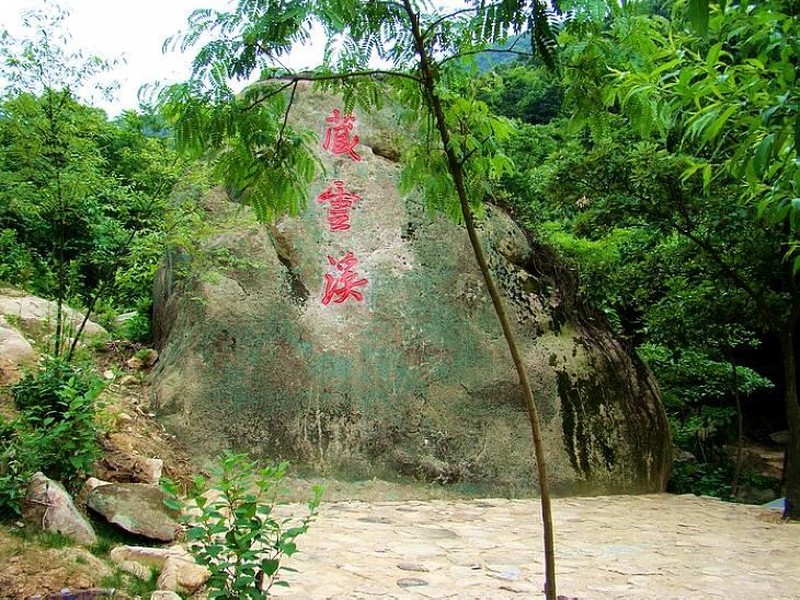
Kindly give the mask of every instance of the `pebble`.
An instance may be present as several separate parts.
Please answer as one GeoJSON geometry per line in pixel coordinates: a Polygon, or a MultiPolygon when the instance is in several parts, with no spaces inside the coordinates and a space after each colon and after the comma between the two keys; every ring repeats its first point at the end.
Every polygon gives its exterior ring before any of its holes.
{"type": "Polygon", "coordinates": [[[397,585],[402,588],[416,587],[423,586],[427,586],[428,582],[422,579],[416,578],[402,578],[397,580],[397,585]]]}
{"type": "Polygon", "coordinates": [[[398,569],[406,571],[419,572],[429,572],[428,568],[420,564],[414,563],[401,563],[397,565],[398,569]]]}

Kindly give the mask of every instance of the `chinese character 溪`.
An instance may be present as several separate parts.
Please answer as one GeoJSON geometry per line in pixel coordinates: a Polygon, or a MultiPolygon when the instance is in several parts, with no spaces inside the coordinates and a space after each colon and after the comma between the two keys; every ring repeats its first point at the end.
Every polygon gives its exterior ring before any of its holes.
{"type": "Polygon", "coordinates": [[[337,260],[328,254],[327,258],[330,266],[335,268],[338,273],[334,274],[328,273],[324,275],[325,281],[325,289],[322,301],[322,305],[327,305],[332,301],[335,303],[342,303],[351,297],[358,301],[363,301],[363,294],[354,288],[363,286],[367,284],[368,280],[364,278],[357,280],[358,274],[351,269],[357,264],[357,260],[351,251],[349,251],[341,260],[337,260]]]}

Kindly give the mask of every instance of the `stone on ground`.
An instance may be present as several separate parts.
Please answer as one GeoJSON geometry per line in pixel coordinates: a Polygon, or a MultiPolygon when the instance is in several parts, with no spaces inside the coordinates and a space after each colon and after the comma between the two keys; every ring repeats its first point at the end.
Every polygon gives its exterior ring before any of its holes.
{"type": "Polygon", "coordinates": [[[37,472],[30,480],[23,506],[23,517],[28,524],[41,528],[45,531],[55,532],[69,537],[78,543],[89,546],[97,542],[97,537],[90,523],[76,508],[71,497],[61,484],[48,478],[42,472],[37,472]]]}
{"type": "Polygon", "coordinates": [[[163,505],[167,495],[156,486],[138,483],[114,483],[109,485],[102,485],[92,489],[87,498],[87,506],[103,516],[110,522],[127,531],[157,541],[169,542],[174,540],[178,529],[177,514],[163,505]]]}

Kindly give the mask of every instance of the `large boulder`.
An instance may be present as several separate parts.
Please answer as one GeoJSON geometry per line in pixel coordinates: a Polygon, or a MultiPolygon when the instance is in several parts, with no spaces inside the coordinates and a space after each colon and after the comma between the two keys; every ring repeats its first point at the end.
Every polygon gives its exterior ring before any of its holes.
{"type": "MultiPolygon", "coordinates": [[[[370,150],[389,137],[368,116],[358,115],[360,163],[347,156],[319,155],[328,171],[311,188],[305,212],[266,229],[217,189],[205,205],[218,231],[193,255],[175,250],[168,255],[155,287],[155,323],[161,353],[153,376],[153,405],[162,422],[192,448],[198,458],[209,457],[230,446],[260,451],[264,456],[294,459],[319,470],[356,476],[378,476],[401,473],[444,482],[481,482],[521,491],[536,483],[528,423],[517,376],[463,227],[425,211],[418,196],[401,197],[397,189],[398,165],[370,150]],[[336,217],[314,199],[338,184],[360,197],[350,208],[350,229],[330,231],[336,217]],[[351,284],[363,297],[325,298],[326,283],[344,275],[349,266],[351,284]],[[343,261],[349,251],[358,263],[343,261]]],[[[574,278],[547,249],[531,240],[504,210],[491,205],[480,221],[480,235],[513,324],[541,412],[545,447],[555,490],[563,492],[662,491],[670,468],[672,443],[654,379],[638,359],[613,337],[601,316],[578,304],[574,278]]],[[[308,124],[323,125],[332,103],[314,98],[297,101],[308,124]]]]}

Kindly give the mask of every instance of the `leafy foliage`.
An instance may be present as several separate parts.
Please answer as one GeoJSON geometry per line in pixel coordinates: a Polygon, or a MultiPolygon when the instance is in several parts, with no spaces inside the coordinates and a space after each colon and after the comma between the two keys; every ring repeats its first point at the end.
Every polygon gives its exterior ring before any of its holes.
{"type": "Polygon", "coordinates": [[[28,480],[33,473],[41,471],[50,478],[60,481],[69,487],[74,485],[92,469],[93,463],[99,455],[97,416],[101,407],[98,398],[103,388],[103,382],[86,370],[68,364],[62,359],[53,358],[46,361],[41,370],[28,375],[11,389],[20,416],[12,422],[0,421],[0,511],[18,513],[28,480]]]}
{"type": "Polygon", "coordinates": [[[487,75],[482,83],[479,98],[487,103],[494,113],[535,125],[548,123],[558,116],[561,110],[563,94],[557,75],[550,71],[536,65],[517,62],[502,66],[487,75]]]}
{"type": "MultiPolygon", "coordinates": [[[[0,279],[32,292],[93,311],[99,303],[120,311],[146,307],[153,276],[169,231],[174,231],[185,218],[185,206],[175,206],[168,201],[170,192],[187,165],[175,155],[163,122],[153,115],[128,112],[111,122],[103,112],[80,103],[79,94],[88,89],[109,92],[104,86],[92,86],[94,78],[113,67],[113,63],[66,50],[69,40],[66,31],[68,13],[51,4],[45,10],[28,12],[23,20],[30,37],[18,40],[5,33],[0,40],[4,88],[0,100],[0,223],[0,279]]],[[[54,353],[65,351],[59,317],[54,353]]]]}
{"type": "Polygon", "coordinates": [[[196,480],[194,489],[185,503],[179,502],[175,495],[175,485],[168,482],[165,487],[171,496],[170,506],[182,510],[189,528],[186,533],[190,550],[199,562],[209,568],[211,575],[207,582],[209,597],[230,600],[246,598],[256,600],[267,598],[273,585],[286,586],[286,582],[280,579],[280,571],[289,569],[281,564],[282,559],[297,552],[296,538],[306,533],[317,512],[322,494],[321,487],[315,487],[312,498],[308,503],[308,514],[298,520],[280,517],[275,510],[279,487],[288,470],[288,463],[260,467],[244,455],[227,452],[222,456],[213,476],[214,485],[209,489],[207,481],[202,478],[196,480]]]}
{"type": "MultiPolygon", "coordinates": [[[[750,5],[710,7],[707,36],[687,26],[684,3],[629,3],[610,5],[606,14],[571,21],[561,30],[560,74],[568,120],[523,129],[508,150],[519,169],[503,180],[503,197],[580,272],[583,299],[602,310],[616,329],[637,345],[660,381],[677,445],[701,457],[696,473],[712,478],[733,473],[722,446],[730,442],[736,429],[736,398],[756,397],[774,384],[746,367],[731,365],[768,336],[794,339],[798,304],[793,272],[784,257],[796,246],[797,235],[789,212],[774,211],[782,198],[796,196],[796,147],[790,133],[797,120],[795,72],[787,66],[797,62],[796,8],[778,0],[750,5]],[[775,140],[781,150],[767,152],[767,139],[775,140]]],[[[532,79],[517,78],[519,97],[539,85],[532,79]]],[[[683,483],[713,488],[699,475],[691,475],[683,483]]],[[[794,396],[786,401],[789,413],[798,401],[794,396]]]]}

